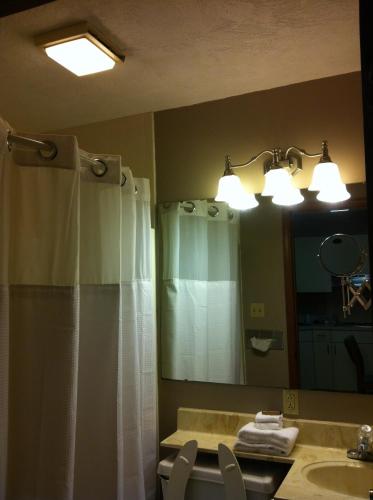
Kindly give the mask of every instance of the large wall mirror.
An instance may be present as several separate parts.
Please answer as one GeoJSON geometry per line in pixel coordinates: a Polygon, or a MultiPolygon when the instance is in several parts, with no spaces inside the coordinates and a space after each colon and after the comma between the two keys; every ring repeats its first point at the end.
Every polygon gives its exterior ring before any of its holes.
{"type": "Polygon", "coordinates": [[[161,334],[161,375],[168,379],[263,386],[373,393],[373,339],[367,214],[365,184],[351,184],[349,188],[351,199],[339,204],[316,203],[310,193],[304,190],[305,202],[291,209],[278,207],[266,198],[261,198],[259,207],[241,213],[213,200],[184,200],[179,202],[163,203],[158,206],[160,271],[159,285],[161,334]]]}

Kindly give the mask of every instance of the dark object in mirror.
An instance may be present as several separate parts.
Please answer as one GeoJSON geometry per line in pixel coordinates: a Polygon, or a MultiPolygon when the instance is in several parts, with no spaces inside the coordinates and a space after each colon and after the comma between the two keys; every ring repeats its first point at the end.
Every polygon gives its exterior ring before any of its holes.
{"type": "Polygon", "coordinates": [[[366,373],[365,364],[364,359],[362,354],[358,343],[353,335],[348,335],[344,340],[344,344],[350,357],[352,362],[356,369],[357,388],[358,392],[363,393],[373,393],[373,374],[366,373]]]}

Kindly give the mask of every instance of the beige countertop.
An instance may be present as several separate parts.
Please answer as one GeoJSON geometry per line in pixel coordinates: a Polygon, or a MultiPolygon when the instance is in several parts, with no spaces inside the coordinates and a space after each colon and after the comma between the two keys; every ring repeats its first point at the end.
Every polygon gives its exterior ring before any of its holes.
{"type": "MultiPolygon", "coordinates": [[[[322,488],[308,480],[305,476],[304,471],[305,467],[321,462],[343,462],[353,466],[371,469],[372,475],[372,489],[373,487],[373,463],[368,463],[346,459],[346,449],[354,446],[357,436],[358,425],[332,422],[311,421],[284,418],[284,426],[297,426],[300,430],[298,440],[290,456],[282,457],[253,453],[235,452],[236,456],[257,460],[287,463],[292,466],[275,495],[275,500],[303,500],[320,499],[337,500],[359,498],[351,495],[348,479],[342,478],[344,493],[335,493],[330,489],[322,488]]],[[[223,443],[233,449],[238,429],[247,423],[254,420],[254,414],[247,414],[183,408],[178,408],[178,430],[161,442],[161,446],[169,448],[179,448],[189,440],[194,439],[198,440],[198,450],[209,453],[217,453],[219,443],[223,443]]]]}

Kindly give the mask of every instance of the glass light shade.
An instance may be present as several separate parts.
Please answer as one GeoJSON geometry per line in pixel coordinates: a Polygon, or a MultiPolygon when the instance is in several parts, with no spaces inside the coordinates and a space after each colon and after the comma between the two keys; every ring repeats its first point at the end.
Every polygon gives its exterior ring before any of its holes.
{"type": "Polygon", "coordinates": [[[300,191],[300,189],[296,188],[291,184],[290,188],[280,191],[272,198],[272,203],[282,206],[289,206],[296,205],[304,201],[304,198],[300,191]]]}
{"type": "Polygon", "coordinates": [[[82,76],[112,69],[116,62],[107,54],[87,38],[83,37],[68,41],[56,44],[45,48],[47,55],[52,59],[73,73],[78,76],[82,76]]]}
{"type": "Polygon", "coordinates": [[[268,171],[265,175],[265,185],[263,190],[261,194],[263,196],[274,196],[277,192],[282,190],[288,187],[291,178],[288,172],[282,168],[277,168],[268,171]]]}
{"type": "Polygon", "coordinates": [[[340,174],[338,165],[332,162],[326,162],[322,163],[318,163],[314,168],[311,183],[308,189],[310,191],[321,191],[326,187],[335,185],[342,184],[342,180],[340,174]]]}
{"type": "Polygon", "coordinates": [[[240,179],[237,175],[233,174],[225,175],[221,177],[219,181],[218,192],[215,198],[216,201],[222,201],[228,203],[231,208],[238,210],[246,210],[258,206],[258,202],[253,194],[246,193],[242,186],[240,179]]]}
{"type": "Polygon", "coordinates": [[[292,178],[288,171],[282,168],[276,168],[278,169],[269,170],[265,175],[265,185],[261,196],[273,196],[272,202],[278,205],[285,206],[289,206],[298,204],[304,201],[304,197],[301,195],[300,190],[294,187],[292,182],[292,178]]]}
{"type": "Polygon", "coordinates": [[[235,198],[240,196],[243,191],[240,179],[237,175],[233,174],[225,175],[219,179],[218,192],[215,198],[215,201],[220,201],[229,203],[230,201],[235,199],[235,198]]]}
{"type": "Polygon", "coordinates": [[[246,210],[254,208],[258,206],[259,204],[254,194],[250,193],[246,193],[243,189],[240,195],[233,199],[229,202],[229,206],[233,209],[240,210],[246,210]]]}
{"type": "Polygon", "coordinates": [[[320,190],[316,198],[320,201],[330,203],[336,203],[341,202],[347,200],[351,197],[350,193],[348,192],[344,183],[340,182],[340,183],[328,186],[320,190]]]}
{"type": "Polygon", "coordinates": [[[342,181],[338,165],[332,162],[318,163],[314,169],[311,184],[308,189],[311,191],[319,191],[317,198],[320,201],[334,203],[344,201],[350,198],[351,194],[347,191],[346,186],[342,181]]]}

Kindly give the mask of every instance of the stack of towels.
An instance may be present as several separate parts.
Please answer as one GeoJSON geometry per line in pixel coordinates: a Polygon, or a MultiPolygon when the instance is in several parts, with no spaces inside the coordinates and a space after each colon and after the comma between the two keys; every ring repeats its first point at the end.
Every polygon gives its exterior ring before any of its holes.
{"type": "Polygon", "coordinates": [[[291,427],[283,428],[283,418],[282,414],[276,415],[270,415],[259,412],[256,416],[255,421],[247,424],[238,431],[238,438],[233,448],[238,451],[260,453],[274,455],[288,456],[291,452],[295,444],[299,430],[295,427],[291,427]]]}

